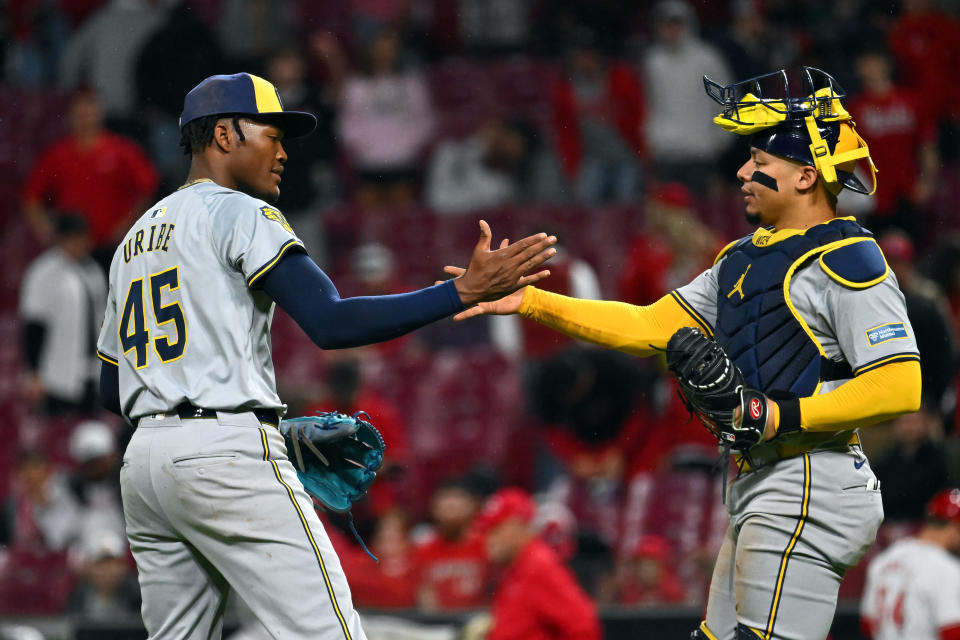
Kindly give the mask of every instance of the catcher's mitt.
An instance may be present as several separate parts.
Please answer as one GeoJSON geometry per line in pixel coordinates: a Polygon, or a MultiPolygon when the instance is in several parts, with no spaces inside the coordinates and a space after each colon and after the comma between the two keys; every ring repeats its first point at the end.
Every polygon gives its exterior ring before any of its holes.
{"type": "Polygon", "coordinates": [[[380,433],[369,421],[369,416],[363,411],[350,416],[336,412],[326,412],[310,416],[282,420],[280,429],[305,490],[325,508],[341,513],[349,511],[353,503],[366,494],[383,462],[385,443],[380,433]]]}
{"type": "Polygon", "coordinates": [[[767,419],[766,397],[758,391],[746,387],[743,375],[718,344],[707,338],[697,329],[686,327],[677,331],[668,341],[666,355],[668,367],[679,381],[682,397],[689,410],[697,416],[718,440],[720,444],[740,452],[745,452],[760,441],[763,435],[767,419]],[[735,423],[735,410],[741,408],[739,419],[735,423]]]}

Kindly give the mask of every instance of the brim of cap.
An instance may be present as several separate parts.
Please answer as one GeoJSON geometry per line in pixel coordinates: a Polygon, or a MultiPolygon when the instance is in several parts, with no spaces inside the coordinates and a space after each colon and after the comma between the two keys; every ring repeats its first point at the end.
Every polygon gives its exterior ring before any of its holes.
{"type": "Polygon", "coordinates": [[[285,138],[291,138],[304,136],[312,132],[317,127],[317,118],[311,113],[295,111],[278,112],[261,114],[249,114],[250,118],[257,121],[261,121],[276,125],[283,130],[285,138]]]}

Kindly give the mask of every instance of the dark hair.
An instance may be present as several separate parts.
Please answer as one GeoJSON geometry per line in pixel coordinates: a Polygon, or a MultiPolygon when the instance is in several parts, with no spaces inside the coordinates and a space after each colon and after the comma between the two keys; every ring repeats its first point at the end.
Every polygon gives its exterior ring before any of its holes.
{"type": "Polygon", "coordinates": [[[217,122],[223,118],[232,118],[234,127],[241,141],[246,140],[239,126],[239,121],[243,114],[216,114],[199,118],[190,122],[183,127],[179,144],[184,150],[184,155],[199,154],[213,141],[214,130],[217,122]]]}
{"type": "Polygon", "coordinates": [[[87,233],[89,226],[87,219],[80,214],[72,212],[66,212],[57,216],[54,221],[55,231],[58,237],[76,236],[80,236],[87,233]]]}

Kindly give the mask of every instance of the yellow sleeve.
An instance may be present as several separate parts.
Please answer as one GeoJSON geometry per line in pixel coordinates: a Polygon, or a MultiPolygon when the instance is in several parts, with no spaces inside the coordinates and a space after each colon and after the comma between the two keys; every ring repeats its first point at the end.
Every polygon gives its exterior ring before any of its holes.
{"type": "Polygon", "coordinates": [[[703,329],[700,323],[670,294],[647,306],[638,306],[620,302],[577,299],[541,290],[528,286],[525,290],[519,314],[574,338],[639,356],[649,356],[665,348],[668,340],[679,329],[686,326],[703,329]]]}
{"type": "Polygon", "coordinates": [[[800,420],[803,430],[812,432],[821,431],[832,431],[865,426],[893,418],[902,414],[918,411],[921,399],[921,372],[919,360],[911,360],[888,364],[865,372],[830,392],[800,399],[800,420]]]}

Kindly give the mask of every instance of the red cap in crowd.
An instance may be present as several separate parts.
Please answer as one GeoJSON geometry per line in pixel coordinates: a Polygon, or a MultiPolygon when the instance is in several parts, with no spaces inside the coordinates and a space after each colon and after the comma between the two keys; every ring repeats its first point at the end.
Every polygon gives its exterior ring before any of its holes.
{"type": "Polygon", "coordinates": [[[653,192],[653,196],[656,201],[663,205],[678,208],[692,208],[694,205],[694,199],[692,194],[686,186],[680,183],[672,182],[668,182],[657,186],[653,192]]]}
{"type": "Polygon", "coordinates": [[[517,519],[529,524],[532,520],[535,512],[535,504],[529,493],[517,488],[505,488],[492,495],[485,504],[483,509],[476,519],[476,526],[481,532],[485,532],[498,525],[510,519],[517,519]]]}
{"type": "Polygon", "coordinates": [[[882,236],[879,241],[879,245],[884,255],[889,259],[900,260],[906,262],[912,262],[914,257],[914,248],[912,243],[908,236],[901,232],[890,232],[882,236]]]}
{"type": "Polygon", "coordinates": [[[942,490],[933,496],[927,505],[927,516],[930,518],[954,523],[960,525],[960,489],[955,488],[942,490]]]}

